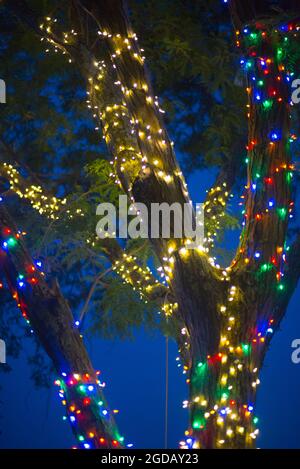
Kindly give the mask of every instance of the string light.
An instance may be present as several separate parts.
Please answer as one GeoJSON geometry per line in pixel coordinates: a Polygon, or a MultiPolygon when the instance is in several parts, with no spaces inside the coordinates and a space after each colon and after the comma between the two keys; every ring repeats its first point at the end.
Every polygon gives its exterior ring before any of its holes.
{"type": "MultiPolygon", "coordinates": [[[[192,390],[192,400],[184,405],[191,408],[192,426],[186,433],[186,440],[180,443],[184,447],[198,447],[208,434],[210,422],[215,420],[217,424],[216,446],[232,445],[237,441],[244,447],[251,447],[258,434],[257,419],[253,414],[253,404],[257,385],[260,351],[274,330],[273,319],[268,318],[267,325],[250,332],[246,342],[240,340],[240,311],[242,294],[235,285],[229,285],[226,303],[220,306],[222,325],[219,351],[191,367],[188,379],[192,390]],[[215,397],[199,395],[199,389],[204,389],[212,376],[218,376],[215,397]],[[239,375],[242,382],[251,382],[250,401],[240,403],[239,375]]],[[[147,82],[135,77],[131,83],[122,72],[122,58],[126,55],[143,67],[145,58],[137,44],[137,36],[133,34],[127,37],[104,30],[99,30],[97,35],[110,44],[113,69],[115,73],[116,102],[110,102],[103,110],[98,108],[98,95],[103,89],[104,78],[107,74],[107,63],[95,60],[89,81],[87,105],[93,113],[94,118],[101,121],[104,139],[112,147],[111,176],[117,184],[125,188],[133,203],[132,184],[138,177],[146,178],[151,174],[162,184],[170,188],[179,182],[185,200],[189,200],[186,184],[179,169],[166,164],[165,151],[172,153],[172,143],[159,125],[158,113],[163,113],[157,98],[149,93],[147,82]],[[143,116],[134,112],[132,103],[136,97],[142,105],[143,116]],[[127,126],[124,134],[124,122],[127,126]],[[120,140],[120,128],[123,133],[120,140]]],[[[258,229],[266,224],[276,223],[286,232],[287,215],[292,216],[293,201],[276,199],[276,188],[280,182],[286,189],[285,193],[290,194],[289,186],[293,169],[287,153],[282,150],[284,145],[294,140],[285,128],[278,128],[274,118],[274,127],[268,128],[264,135],[250,135],[247,147],[248,182],[246,187],[243,229],[238,256],[219,278],[225,282],[230,282],[230,270],[242,259],[245,267],[263,275],[271,275],[279,293],[285,289],[282,279],[287,247],[284,238],[270,252],[255,243],[248,245],[247,231],[258,229]],[[255,158],[263,150],[268,158],[264,172],[255,167],[255,158]],[[280,148],[284,157],[278,162],[277,153],[280,148]],[[258,207],[255,203],[257,199],[263,200],[263,207],[258,207]]],[[[244,45],[247,52],[240,62],[249,79],[247,113],[249,119],[254,113],[261,119],[271,119],[287,102],[286,85],[293,73],[285,63],[286,33],[296,34],[300,28],[294,25],[283,25],[270,31],[266,26],[260,24],[255,27],[245,26],[242,31],[236,31],[236,42],[238,47],[244,45]],[[277,44],[276,50],[272,50],[273,44],[277,44]]],[[[205,207],[210,223],[204,245],[199,250],[199,255],[207,255],[217,233],[230,194],[225,183],[214,188],[209,192],[205,207]]],[[[163,263],[159,271],[168,284],[172,284],[178,255],[183,262],[190,258],[184,242],[167,246],[162,257],[163,263]]],[[[136,270],[147,284],[149,272],[134,266],[133,260],[125,258],[125,263],[116,263],[114,267],[126,282],[132,284],[132,276],[136,270]]],[[[57,45],[51,35],[52,19],[47,19],[48,23],[41,28],[46,31],[45,39],[57,49],[57,45]]],[[[175,302],[166,303],[164,311],[168,315],[179,307],[175,302]]],[[[76,33],[64,35],[64,44],[76,41],[76,33]]],[[[213,258],[207,256],[208,263],[217,270],[218,266],[213,258]]],[[[181,336],[189,336],[184,327],[181,336]]],[[[141,290],[139,282],[136,289],[141,290]]]]}
{"type": "MultiPolygon", "coordinates": [[[[247,396],[254,402],[256,389],[260,382],[257,375],[266,344],[274,332],[275,321],[271,311],[264,313],[265,320],[248,333],[248,342],[239,343],[238,339],[241,328],[240,308],[239,299],[243,295],[234,284],[229,289],[227,303],[220,306],[220,313],[223,317],[219,350],[216,355],[207,357],[206,361],[194,366],[191,377],[191,400],[185,403],[185,407],[190,408],[192,418],[191,427],[186,433],[187,438],[179,443],[182,448],[205,446],[210,437],[210,431],[215,421],[216,427],[215,441],[209,443],[214,447],[252,447],[259,431],[256,427],[259,419],[253,415],[254,408],[252,401],[240,403],[241,391],[238,383],[251,382],[252,393],[247,396]],[[198,392],[202,389],[205,393],[206,386],[213,376],[219,376],[214,399],[209,393],[206,398],[198,392]]],[[[272,275],[277,292],[283,293],[286,285],[282,282],[288,247],[284,238],[278,240],[273,252],[266,253],[265,247],[252,246],[251,250],[247,244],[249,237],[243,234],[267,223],[283,224],[282,232],[286,233],[287,216],[291,217],[294,204],[289,198],[291,181],[294,167],[289,160],[290,154],[282,149],[295,141],[297,137],[289,133],[288,128],[272,128],[262,137],[263,141],[251,134],[247,146],[248,154],[245,161],[248,166],[248,181],[245,193],[242,197],[243,202],[244,226],[237,258],[231,263],[231,270],[241,260],[258,275],[272,275]],[[259,174],[255,165],[257,152],[263,151],[268,152],[265,168],[266,174],[259,174]],[[249,207],[256,207],[256,200],[263,201],[265,196],[265,208],[252,212],[249,207]],[[278,196],[276,188],[280,184],[284,193],[288,194],[286,202],[278,196]],[[279,148],[283,157],[280,162],[276,153],[279,148]]],[[[284,61],[289,55],[286,51],[289,42],[286,36],[287,31],[294,37],[300,30],[300,26],[292,24],[276,27],[270,30],[261,23],[256,29],[252,26],[236,32],[238,48],[244,45],[249,55],[242,58],[240,62],[249,79],[247,90],[249,101],[247,108],[248,117],[253,119],[254,114],[264,123],[263,119],[276,122],[276,115],[282,107],[287,105],[288,93],[285,83],[289,82],[293,72],[284,61]],[[265,56],[261,51],[272,50],[275,44],[274,56],[265,56]]]]}
{"type": "Polygon", "coordinates": [[[17,169],[12,164],[3,163],[0,168],[0,172],[2,176],[7,178],[10,185],[10,189],[16,193],[21,198],[28,199],[34,209],[38,211],[41,215],[45,215],[52,219],[59,220],[61,209],[65,210],[69,218],[73,218],[74,215],[84,216],[82,210],[78,208],[73,213],[68,209],[64,209],[68,200],[46,195],[40,185],[28,184],[26,180],[22,177],[17,169]]]}
{"type": "MultiPolygon", "coordinates": [[[[85,449],[96,448],[100,448],[99,440],[105,438],[100,444],[108,447],[118,447],[123,446],[124,438],[118,434],[112,415],[119,412],[116,410],[110,412],[105,403],[102,391],[106,384],[98,379],[99,372],[96,373],[96,378],[87,373],[81,376],[78,372],[71,375],[63,372],[61,374],[62,378],[56,380],[55,384],[59,386],[59,395],[66,410],[67,416],[78,439],[80,447],[85,449]],[[105,435],[99,435],[99,407],[101,407],[101,413],[104,418],[100,418],[101,424],[105,431],[105,435]]],[[[39,261],[34,264],[28,261],[26,255],[23,262],[19,262],[22,257],[19,253],[20,249],[23,249],[21,242],[26,233],[19,231],[16,233],[9,227],[4,227],[1,234],[2,242],[2,248],[6,255],[18,256],[18,266],[19,270],[16,274],[15,282],[12,278],[9,282],[13,297],[21,311],[23,317],[27,324],[31,329],[29,307],[26,303],[26,294],[23,290],[40,288],[41,281],[45,275],[36,265],[41,263],[39,261]]]]}

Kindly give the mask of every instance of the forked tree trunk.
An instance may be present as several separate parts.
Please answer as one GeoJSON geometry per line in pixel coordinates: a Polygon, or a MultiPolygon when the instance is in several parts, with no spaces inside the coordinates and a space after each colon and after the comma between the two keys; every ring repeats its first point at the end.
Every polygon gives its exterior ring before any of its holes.
{"type": "MultiPolygon", "coordinates": [[[[249,163],[245,210],[245,225],[237,254],[230,268],[224,273],[210,265],[198,251],[181,254],[180,245],[175,239],[171,253],[164,241],[153,240],[153,246],[163,265],[168,267],[170,288],[177,304],[175,314],[185,325],[183,342],[178,343],[185,357],[190,389],[190,428],[187,432],[186,445],[190,447],[219,448],[253,448],[258,433],[254,407],[258,377],[270,338],[285,312],[280,306],[284,288],[282,280],[286,255],[285,241],[290,203],[290,174],[289,129],[290,124],[289,91],[285,76],[288,59],[285,52],[278,56],[278,50],[285,47],[284,34],[276,32],[277,24],[273,18],[258,24],[252,21],[256,18],[245,15],[243,22],[249,23],[254,40],[240,30],[238,38],[243,47],[242,53],[251,64],[248,71],[249,86],[249,127],[248,150],[249,163]],[[253,79],[264,82],[257,91],[253,79]],[[266,58],[266,65],[258,62],[259,58],[266,58]]],[[[135,41],[122,0],[84,3],[105,42],[114,66],[115,80],[121,92],[93,72],[89,74],[89,104],[101,121],[113,158],[114,168],[124,189],[138,201],[148,205],[152,202],[183,202],[182,189],[174,177],[166,189],[165,180],[154,167],[153,158],[162,158],[164,171],[176,176],[176,169],[166,133],[152,101],[151,88],[142,63],[132,59],[142,57],[135,41]],[[167,147],[163,150],[154,131],[149,140],[144,143],[143,134],[148,122],[151,129],[162,127],[167,147]],[[144,160],[146,169],[140,171],[136,162],[144,160]]],[[[241,2],[234,16],[240,14],[241,2]]]]}
{"type": "MultiPolygon", "coordinates": [[[[208,448],[254,448],[257,435],[254,407],[259,374],[270,339],[285,312],[290,297],[298,279],[298,273],[292,283],[292,288],[285,285],[283,276],[286,270],[286,236],[289,212],[291,208],[290,193],[291,168],[290,157],[290,94],[287,81],[296,31],[292,22],[286,29],[278,29],[279,18],[268,8],[269,2],[254,1],[250,7],[247,2],[231,0],[230,4],[248,80],[249,101],[248,178],[245,196],[245,224],[237,253],[230,267],[223,271],[211,262],[207,253],[200,249],[191,251],[184,250],[185,240],[151,240],[168,278],[170,300],[167,310],[183,325],[178,343],[188,376],[190,425],[182,446],[208,448]]],[[[184,203],[189,198],[180,172],[145,70],[143,56],[131,28],[123,0],[75,0],[72,21],[76,33],[63,38],[50,19],[44,29],[48,42],[68,53],[77,64],[87,84],[88,105],[96,119],[101,122],[105,138],[112,155],[112,173],[129,197],[148,206],[152,202],[184,203]]],[[[286,18],[296,16],[289,9],[299,7],[292,1],[283,2],[287,9],[286,18]]]]}

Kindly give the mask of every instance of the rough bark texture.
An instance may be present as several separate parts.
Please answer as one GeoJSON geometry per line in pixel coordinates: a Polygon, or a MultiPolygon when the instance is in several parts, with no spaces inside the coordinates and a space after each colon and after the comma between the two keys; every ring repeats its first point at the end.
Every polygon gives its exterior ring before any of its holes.
{"type": "MultiPolygon", "coordinates": [[[[179,316],[185,326],[186,341],[184,346],[188,351],[188,363],[190,388],[191,426],[189,434],[192,445],[206,447],[253,447],[257,432],[252,415],[258,376],[269,339],[258,334],[259,326],[262,321],[277,327],[283,313],[277,308],[278,296],[274,288],[274,271],[266,275],[262,285],[253,256],[257,249],[267,261],[275,255],[275,262],[279,263],[281,258],[277,247],[283,246],[287,227],[287,219],[281,219],[275,214],[266,217],[265,221],[259,224],[258,214],[270,196],[267,192],[259,197],[249,192],[246,203],[247,220],[237,255],[227,275],[223,276],[208,262],[207,257],[194,251],[185,256],[180,255],[180,245],[175,241],[174,251],[169,251],[167,242],[152,240],[153,246],[163,265],[168,267],[169,286],[178,306],[174,314],[179,316]],[[226,412],[226,419],[222,417],[222,411],[226,412]]],[[[100,117],[113,158],[114,166],[123,189],[137,202],[184,202],[186,198],[184,185],[177,175],[178,167],[174,160],[174,154],[162,122],[153,103],[155,99],[142,60],[133,60],[142,56],[133,34],[123,2],[117,0],[113,2],[83,2],[86,11],[96,22],[109,55],[104,68],[114,74],[116,86],[112,86],[112,80],[107,80],[104,85],[98,84],[96,77],[89,76],[91,103],[96,115],[100,117]],[[120,153],[119,141],[122,151],[129,148],[135,155],[120,153]],[[167,145],[160,145],[159,128],[167,145]],[[116,109],[116,114],[109,116],[106,109],[116,109]],[[154,158],[158,160],[158,164],[154,164],[154,158]]],[[[273,171],[268,165],[289,165],[289,153],[286,149],[289,127],[288,89],[283,83],[279,90],[284,103],[274,107],[267,121],[262,118],[250,96],[249,148],[252,164],[256,170],[273,171]],[[269,147],[269,133],[274,128],[279,128],[283,136],[281,144],[269,147]],[[250,148],[253,140],[259,140],[259,148],[250,148]]],[[[275,178],[272,196],[277,197],[279,206],[288,206],[290,194],[285,175],[282,171],[275,178]]],[[[241,18],[241,3],[236,3],[235,15],[242,22],[250,20],[250,10],[241,18]]],[[[247,184],[252,184],[253,168],[250,164],[247,184]]],[[[271,44],[265,54],[274,54],[276,44],[271,44]]],[[[86,43],[87,57],[92,53],[86,43]]]]}
{"type": "Polygon", "coordinates": [[[107,409],[102,390],[99,384],[99,379],[92,365],[79,331],[75,326],[73,315],[56,282],[49,286],[43,275],[36,267],[25,247],[22,234],[19,233],[7,211],[2,204],[0,208],[0,228],[2,243],[7,243],[7,248],[0,250],[0,262],[12,295],[21,311],[24,318],[29,322],[56,369],[61,398],[66,408],[66,416],[76,418],[76,424],[72,422],[72,429],[75,435],[79,440],[79,447],[89,443],[94,447],[114,447],[119,446],[118,433],[112,416],[108,409],[108,416],[101,416],[101,408],[107,409]],[[79,389],[79,386],[93,386],[93,392],[86,394],[79,389]],[[18,277],[21,273],[24,277],[24,285],[20,285],[18,277]],[[104,403],[99,408],[98,401],[104,403]],[[8,240],[17,240],[13,244],[8,240]]]}

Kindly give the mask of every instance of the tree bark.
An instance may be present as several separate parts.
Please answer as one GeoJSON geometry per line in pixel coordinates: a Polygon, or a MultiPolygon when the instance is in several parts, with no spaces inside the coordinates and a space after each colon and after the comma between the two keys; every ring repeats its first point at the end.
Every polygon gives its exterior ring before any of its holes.
{"type": "Polygon", "coordinates": [[[1,203],[0,210],[0,227],[2,246],[0,253],[1,267],[5,275],[11,293],[21,311],[24,318],[36,334],[45,350],[52,361],[58,376],[56,383],[59,387],[59,393],[66,410],[66,414],[70,421],[72,430],[77,439],[80,448],[109,448],[122,446],[122,439],[118,432],[112,413],[108,407],[103,394],[101,382],[91,363],[82,338],[74,323],[73,315],[56,282],[49,286],[42,272],[38,270],[25,247],[22,234],[17,230],[9,214],[1,203]]]}
{"type": "MultiPolygon", "coordinates": [[[[209,258],[207,252],[181,251],[184,243],[172,240],[173,248],[166,240],[152,240],[153,247],[167,274],[172,303],[168,307],[183,326],[179,345],[188,376],[190,423],[183,446],[207,448],[253,448],[257,437],[256,418],[253,414],[258,377],[271,336],[279,325],[299,276],[295,263],[291,262],[292,288],[284,289],[283,275],[287,273],[285,244],[290,206],[290,188],[288,175],[291,170],[289,146],[290,115],[288,86],[283,79],[284,59],[278,52],[282,39],[275,30],[282,14],[269,9],[269,2],[246,2],[232,0],[230,4],[234,23],[240,29],[247,25],[260,41],[249,45],[248,32],[237,31],[237,43],[242,46],[251,70],[248,70],[249,86],[249,131],[248,150],[249,162],[245,204],[245,225],[239,247],[231,265],[222,271],[209,258]],[[273,104],[266,102],[264,108],[253,83],[254,70],[261,79],[266,79],[267,84],[263,91],[273,104]],[[276,199],[275,207],[269,203],[276,199]],[[264,64],[264,58],[272,61],[264,64]]],[[[66,41],[51,22],[44,29],[45,38],[53,45],[67,52],[76,63],[87,83],[88,105],[96,119],[101,123],[104,135],[112,156],[112,172],[115,179],[132,200],[148,205],[152,202],[184,203],[190,199],[181,173],[145,68],[143,55],[132,30],[124,0],[74,0],[72,14],[75,31],[66,41]]],[[[291,0],[282,4],[286,9],[283,16],[288,19],[297,17],[298,4],[291,0]]],[[[226,174],[224,178],[230,180],[229,186],[233,186],[234,176],[226,174]]]]}
{"type": "MultiPolygon", "coordinates": [[[[278,325],[280,318],[276,311],[279,293],[276,289],[283,273],[284,253],[283,247],[287,228],[287,217],[268,212],[261,223],[261,211],[270,198],[270,193],[266,189],[258,196],[248,191],[246,202],[246,224],[237,254],[231,266],[225,273],[221,273],[195,251],[181,257],[177,243],[171,255],[166,242],[152,240],[154,249],[164,265],[169,265],[169,285],[178,306],[175,313],[184,323],[185,347],[190,355],[186,365],[189,375],[188,382],[190,386],[190,427],[188,431],[187,446],[211,448],[226,447],[254,447],[258,431],[253,413],[258,376],[271,334],[278,325]],[[256,254],[267,264],[275,257],[273,264],[279,268],[267,273],[262,282],[257,268],[256,254]]],[[[112,65],[120,92],[106,81],[104,86],[97,82],[94,74],[89,76],[91,106],[100,117],[109,147],[112,153],[120,183],[125,191],[137,201],[147,203],[165,201],[170,203],[175,201],[184,202],[184,186],[175,177],[170,184],[166,184],[165,176],[177,174],[178,168],[163,123],[154,106],[150,83],[142,60],[134,62],[134,57],[141,58],[141,53],[131,28],[123,1],[119,0],[113,2],[89,0],[83,3],[88,15],[94,19],[106,46],[109,59],[105,64],[106,69],[112,65]],[[119,155],[120,143],[123,148],[131,148],[135,155],[122,156],[122,165],[119,155]],[[162,182],[153,160],[158,155],[164,177],[162,182]],[[155,133],[161,128],[167,148],[159,147],[159,139],[155,133]],[[153,132],[144,140],[148,123],[153,132]],[[106,109],[116,109],[116,115],[109,116],[106,109]],[[138,124],[137,128],[129,126],[133,122],[138,124]]],[[[253,170],[262,170],[268,180],[268,173],[275,171],[278,165],[289,169],[290,155],[287,146],[289,135],[289,122],[288,89],[285,82],[276,83],[276,91],[282,100],[275,103],[267,119],[261,112],[253,96],[249,96],[249,156],[251,161],[248,172],[248,188],[253,182],[253,170]],[[279,143],[270,142],[270,134],[275,128],[282,137],[279,143]]],[[[284,171],[279,171],[272,182],[278,208],[289,206],[290,188],[284,171]]],[[[277,51],[278,44],[266,41],[263,51],[256,52],[273,56],[277,51]]],[[[270,83],[277,81],[277,64],[270,68],[270,83]]],[[[89,46],[85,44],[88,57],[92,55],[89,46]]],[[[249,11],[245,16],[250,20],[249,11]]]]}

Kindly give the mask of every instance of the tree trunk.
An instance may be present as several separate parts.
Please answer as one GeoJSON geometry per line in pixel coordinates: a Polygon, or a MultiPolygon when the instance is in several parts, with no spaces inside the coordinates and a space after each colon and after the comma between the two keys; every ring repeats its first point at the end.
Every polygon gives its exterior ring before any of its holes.
{"type": "MultiPolygon", "coordinates": [[[[245,197],[245,222],[239,248],[230,270],[230,283],[228,299],[220,308],[222,315],[221,323],[220,344],[214,354],[199,362],[193,361],[190,390],[191,422],[188,444],[208,448],[255,448],[257,418],[253,414],[258,377],[271,336],[285,313],[286,307],[281,307],[285,288],[284,275],[287,256],[286,243],[288,219],[293,207],[290,184],[293,170],[290,153],[291,136],[290,131],[290,97],[289,82],[293,74],[293,50],[297,50],[296,25],[287,21],[282,28],[282,20],[269,17],[255,23],[246,4],[241,2],[232,2],[234,17],[241,28],[237,32],[237,43],[242,49],[244,67],[247,73],[249,98],[248,107],[249,127],[248,148],[248,178],[245,197]]],[[[255,13],[268,14],[259,1],[255,13]]],[[[196,339],[191,331],[191,342],[196,339]]],[[[295,17],[295,11],[289,15],[295,17]]]]}
{"type": "MultiPolygon", "coordinates": [[[[249,44],[248,32],[237,34],[238,43],[242,41],[249,69],[249,140],[248,145],[249,161],[245,213],[245,225],[237,255],[229,268],[222,272],[203,253],[196,251],[182,251],[185,241],[172,240],[172,248],[165,240],[150,240],[166,272],[170,290],[176,302],[168,307],[184,325],[182,332],[184,339],[179,341],[180,351],[184,357],[190,391],[190,426],[183,446],[210,448],[254,448],[258,431],[256,427],[257,420],[253,413],[259,374],[271,335],[285,312],[277,306],[283,293],[282,280],[286,256],[285,240],[290,202],[289,174],[290,169],[289,134],[290,116],[288,87],[284,77],[284,56],[278,57],[278,49],[283,45],[284,35],[275,33],[276,26],[267,20],[266,24],[251,24],[254,42],[249,44]],[[259,98],[253,85],[253,73],[257,81],[263,80],[259,98]],[[257,60],[262,57],[268,62],[261,67],[257,60]],[[274,211],[272,203],[276,199],[274,211]]],[[[187,197],[170,142],[154,101],[148,76],[144,68],[142,54],[130,25],[123,0],[116,0],[112,2],[88,0],[83,2],[88,21],[95,22],[103,44],[91,50],[93,27],[80,36],[79,43],[64,46],[78,63],[88,84],[89,96],[88,105],[101,122],[106,140],[111,151],[116,180],[133,200],[145,203],[148,207],[151,202],[185,202],[187,197]],[[165,146],[158,135],[159,128],[164,137],[165,146]],[[106,59],[99,63],[98,54],[106,59]],[[146,139],[147,129],[152,130],[146,139]],[[88,41],[82,39],[90,34],[88,41]]],[[[75,22],[81,33],[85,22],[81,13],[75,22]]],[[[233,3],[235,18],[239,16],[241,4],[233,3]]],[[[252,20],[245,12],[247,22],[252,20]]]]}
{"type": "MultiPolygon", "coordinates": [[[[172,303],[167,304],[167,309],[183,325],[178,343],[188,376],[190,425],[182,446],[208,448],[254,448],[258,431],[254,408],[258,377],[271,336],[283,317],[292,290],[284,287],[287,253],[285,241],[291,204],[290,120],[289,91],[286,78],[290,76],[291,54],[295,53],[294,40],[295,29],[292,23],[283,29],[278,28],[282,15],[273,14],[269,2],[254,1],[251,5],[243,1],[231,0],[230,7],[236,27],[237,44],[242,47],[244,64],[248,78],[249,101],[248,178],[245,197],[245,222],[239,247],[231,266],[222,271],[209,257],[208,249],[196,249],[192,251],[184,249],[186,240],[150,240],[167,276],[172,303]]],[[[112,156],[112,175],[131,200],[147,203],[156,202],[183,203],[189,200],[184,180],[177,164],[171,143],[161,118],[159,106],[152,92],[142,53],[131,27],[123,0],[74,0],[72,23],[76,32],[71,33],[67,39],[57,32],[57,26],[50,21],[43,30],[48,41],[69,54],[77,64],[87,84],[88,106],[101,124],[104,136],[112,156]]],[[[292,0],[282,3],[286,7],[285,18],[295,18],[296,3],[292,0]]],[[[227,197],[225,188],[221,195],[227,197]]]]}
{"type": "Polygon", "coordinates": [[[45,280],[43,273],[38,270],[25,248],[21,234],[17,230],[8,214],[2,205],[0,209],[0,222],[2,245],[0,253],[0,262],[12,295],[21,311],[24,318],[36,334],[55,367],[58,377],[55,383],[59,386],[59,393],[73,432],[77,439],[79,448],[107,448],[120,447],[123,440],[116,427],[112,413],[107,406],[102,390],[102,384],[98,375],[93,368],[81,336],[74,323],[74,318],[68,305],[61,293],[57,282],[50,288],[45,280]]]}

